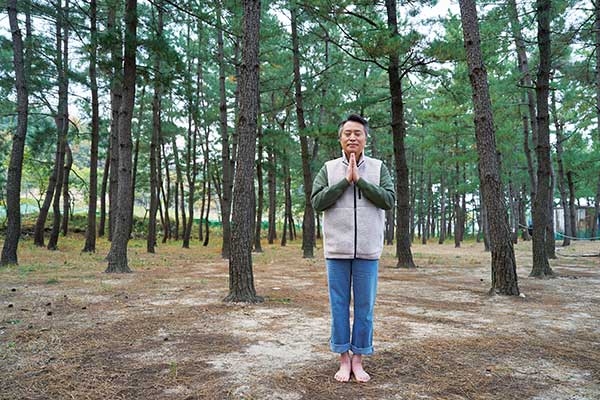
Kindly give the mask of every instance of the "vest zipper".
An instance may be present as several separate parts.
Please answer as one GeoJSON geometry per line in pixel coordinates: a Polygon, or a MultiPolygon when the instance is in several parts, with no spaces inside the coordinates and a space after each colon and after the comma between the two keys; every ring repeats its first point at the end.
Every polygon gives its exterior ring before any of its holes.
{"type": "Polygon", "coordinates": [[[353,184],[354,194],[354,257],[356,260],[357,250],[357,207],[356,190],[356,186],[357,185],[353,184]]]}

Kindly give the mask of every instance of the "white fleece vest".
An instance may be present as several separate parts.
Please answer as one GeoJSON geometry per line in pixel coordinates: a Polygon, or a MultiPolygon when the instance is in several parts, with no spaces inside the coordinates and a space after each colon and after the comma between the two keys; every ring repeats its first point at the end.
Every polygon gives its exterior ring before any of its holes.
{"type": "MultiPolygon", "coordinates": [[[[357,258],[373,260],[379,259],[383,249],[385,221],[385,212],[373,204],[362,194],[357,186],[351,184],[345,191],[335,204],[324,211],[323,224],[324,248],[325,258],[331,258],[348,259],[357,258]]],[[[381,161],[363,155],[358,164],[359,177],[374,185],[380,185],[381,161]]],[[[326,162],[328,181],[329,186],[336,184],[346,177],[348,162],[344,156],[337,159],[326,162]]]]}

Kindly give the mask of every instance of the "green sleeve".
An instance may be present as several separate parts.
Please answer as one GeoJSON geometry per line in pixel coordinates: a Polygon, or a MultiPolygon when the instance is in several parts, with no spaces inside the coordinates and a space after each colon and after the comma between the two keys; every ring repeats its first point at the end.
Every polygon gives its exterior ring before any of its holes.
{"type": "Polygon", "coordinates": [[[395,203],[395,194],[394,185],[388,170],[384,163],[381,164],[380,179],[380,185],[374,185],[361,178],[357,182],[358,187],[368,200],[372,202],[376,206],[382,209],[387,210],[391,209],[395,203]]]}
{"type": "Polygon", "coordinates": [[[350,184],[345,178],[331,187],[328,184],[327,168],[325,164],[317,175],[313,183],[313,188],[311,196],[311,202],[315,211],[322,211],[332,206],[343,193],[350,184]]]}

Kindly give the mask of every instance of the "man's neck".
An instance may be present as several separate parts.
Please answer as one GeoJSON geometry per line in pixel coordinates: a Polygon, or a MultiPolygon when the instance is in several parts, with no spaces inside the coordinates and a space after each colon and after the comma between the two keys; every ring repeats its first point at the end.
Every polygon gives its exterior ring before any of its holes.
{"type": "MultiPolygon", "coordinates": [[[[363,152],[361,152],[356,158],[356,162],[358,163],[361,160],[363,152]]],[[[350,155],[353,153],[346,153],[345,151],[343,152],[345,156],[348,161],[350,160],[350,155]]]]}

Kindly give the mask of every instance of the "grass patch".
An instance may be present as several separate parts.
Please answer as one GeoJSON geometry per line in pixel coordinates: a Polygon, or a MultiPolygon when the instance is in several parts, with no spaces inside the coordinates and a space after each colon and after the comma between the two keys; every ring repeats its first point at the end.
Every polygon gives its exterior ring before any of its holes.
{"type": "Polygon", "coordinates": [[[47,279],[46,284],[57,284],[61,282],[59,280],[55,278],[52,278],[48,280],[47,279]]]}

